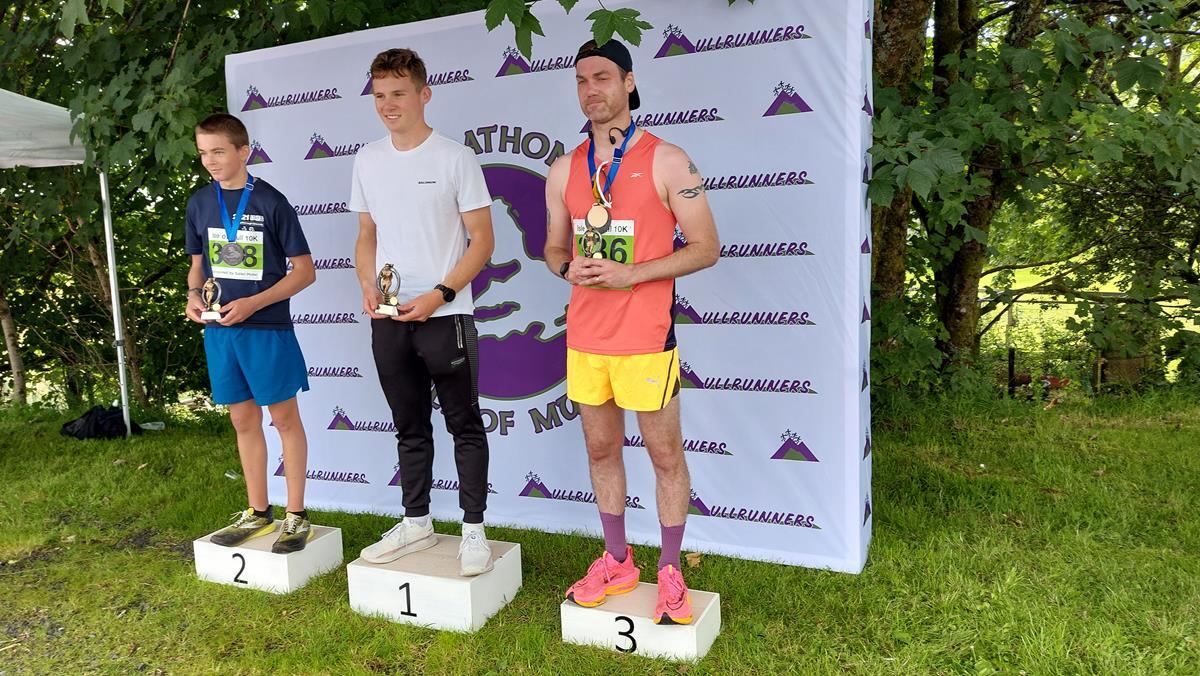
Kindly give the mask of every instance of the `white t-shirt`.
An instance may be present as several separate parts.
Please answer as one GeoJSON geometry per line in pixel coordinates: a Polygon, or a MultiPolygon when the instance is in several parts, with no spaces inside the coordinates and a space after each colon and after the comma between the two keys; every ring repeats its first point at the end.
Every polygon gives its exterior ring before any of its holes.
{"type": "MultiPolygon", "coordinates": [[[[361,147],[355,158],[349,207],[351,211],[369,213],[377,226],[376,268],[390,262],[400,275],[401,302],[442,282],[462,257],[467,245],[467,235],[461,213],[489,206],[492,201],[480,166],[473,150],[434,131],[420,146],[408,151],[396,150],[389,136],[361,147]]],[[[432,315],[472,314],[474,308],[470,285],[457,291],[455,300],[439,308],[432,315]]]]}

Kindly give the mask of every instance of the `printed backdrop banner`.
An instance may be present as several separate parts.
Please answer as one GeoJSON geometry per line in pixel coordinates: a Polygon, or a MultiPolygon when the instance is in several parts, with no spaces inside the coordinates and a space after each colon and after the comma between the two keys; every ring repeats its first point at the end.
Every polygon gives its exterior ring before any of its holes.
{"type": "MultiPolygon", "coordinates": [[[[654,27],[631,52],[642,103],[635,122],[687,151],[701,171],[722,239],[721,260],[714,268],[679,279],[675,319],[681,352],[683,433],[693,486],[685,549],[853,572],[862,570],[870,537],[869,336],[869,209],[864,182],[869,173],[871,1],[735,3],[713,0],[640,0],[608,4],[635,7],[654,27]]],[[[482,12],[369,30],[227,57],[228,105],[252,133],[251,171],[288,195],[300,217],[318,267],[318,282],[291,301],[313,388],[299,397],[310,445],[307,499],[311,507],[402,514],[393,424],[376,376],[354,266],[357,216],[347,210],[353,155],[363,144],[387,135],[374,110],[368,68],[376,53],[395,46],[415,49],[426,61],[433,93],[426,118],[437,131],[472,148],[485,169],[497,242],[490,264],[473,284],[480,338],[480,388],[491,453],[488,522],[555,531],[600,532],[577,409],[565,396],[565,309],[570,288],[544,267],[545,180],[549,164],[587,138],[573,80],[573,54],[590,35],[585,10],[566,14],[556,1],[534,5],[545,31],[528,60],[513,49],[511,26],[487,33],[482,12]]],[[[630,540],[655,544],[659,538],[654,477],[634,415],[625,432],[630,540]]],[[[437,419],[432,514],[443,519],[460,519],[452,441],[437,419]]],[[[272,500],[284,502],[285,488],[278,437],[269,431],[272,500]]]]}

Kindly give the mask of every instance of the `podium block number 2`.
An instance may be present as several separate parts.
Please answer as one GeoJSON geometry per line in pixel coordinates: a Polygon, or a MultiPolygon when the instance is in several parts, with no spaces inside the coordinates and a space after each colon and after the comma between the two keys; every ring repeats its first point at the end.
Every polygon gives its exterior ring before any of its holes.
{"type": "Polygon", "coordinates": [[[617,650],[624,653],[634,653],[637,649],[637,641],[633,635],[634,627],[634,623],[632,619],[626,616],[619,616],[615,618],[615,622],[620,623],[624,623],[628,626],[624,631],[617,632],[619,636],[624,637],[628,639],[628,647],[624,647],[620,645],[615,646],[617,650]]]}
{"type": "Polygon", "coordinates": [[[239,553],[233,553],[232,558],[240,561],[240,566],[233,579],[234,582],[242,584],[248,584],[248,581],[241,579],[241,575],[245,571],[246,563],[244,556],[239,553]]]}
{"type": "Polygon", "coordinates": [[[417,617],[416,613],[412,612],[410,583],[406,582],[398,588],[405,593],[405,603],[406,609],[400,613],[401,615],[411,617],[417,617]]]}

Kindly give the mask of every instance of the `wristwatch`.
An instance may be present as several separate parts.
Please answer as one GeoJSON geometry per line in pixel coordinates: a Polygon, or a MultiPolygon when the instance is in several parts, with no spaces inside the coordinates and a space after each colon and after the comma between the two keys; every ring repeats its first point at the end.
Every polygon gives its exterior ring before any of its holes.
{"type": "Polygon", "coordinates": [[[562,264],[559,269],[559,276],[566,280],[567,273],[569,269],[570,265],[570,260],[562,264]]]}
{"type": "Polygon", "coordinates": [[[453,302],[456,296],[456,292],[452,289],[441,284],[435,285],[435,290],[440,291],[445,302],[448,303],[453,302]]]}

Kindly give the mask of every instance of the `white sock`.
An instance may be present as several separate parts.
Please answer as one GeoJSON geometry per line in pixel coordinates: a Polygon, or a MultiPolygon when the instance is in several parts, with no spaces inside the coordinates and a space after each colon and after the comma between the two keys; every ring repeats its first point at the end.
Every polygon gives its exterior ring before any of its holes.
{"type": "Polygon", "coordinates": [[[462,534],[464,537],[473,532],[478,532],[481,536],[485,536],[484,528],[483,524],[462,523],[462,534]]]}
{"type": "Polygon", "coordinates": [[[418,517],[405,517],[405,520],[410,521],[416,526],[423,528],[428,528],[431,524],[431,516],[429,515],[418,517]]]}

